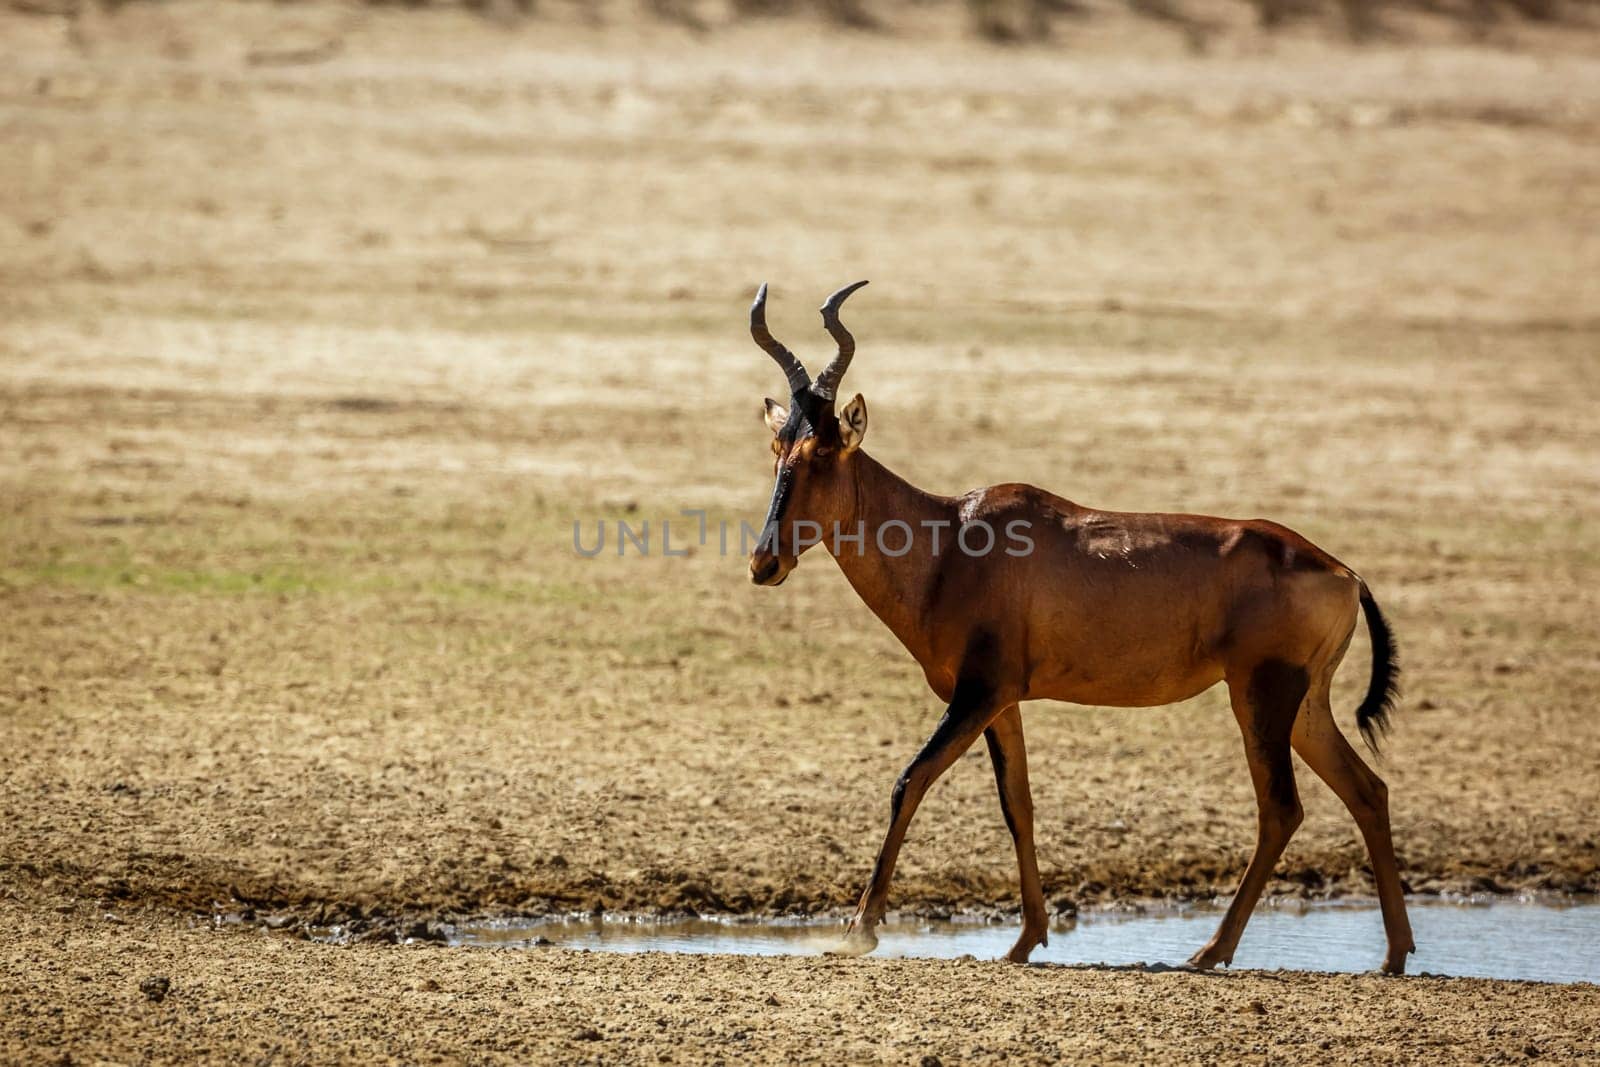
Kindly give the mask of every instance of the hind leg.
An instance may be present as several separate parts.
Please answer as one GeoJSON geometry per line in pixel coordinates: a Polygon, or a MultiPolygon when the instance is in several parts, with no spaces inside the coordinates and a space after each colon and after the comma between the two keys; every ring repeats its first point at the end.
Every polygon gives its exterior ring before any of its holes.
{"type": "Polygon", "coordinates": [[[1332,716],[1328,695],[1329,676],[1318,680],[1291,734],[1293,748],[1313,771],[1339,796],[1354,818],[1365,841],[1377,886],[1388,943],[1382,971],[1392,974],[1403,974],[1407,955],[1415,950],[1390,830],[1386,785],[1363,761],[1338,728],[1332,716]]]}
{"type": "Polygon", "coordinates": [[[1303,817],[1294,780],[1289,738],[1309,682],[1304,668],[1277,660],[1266,660],[1254,666],[1244,678],[1230,674],[1227,680],[1235,716],[1239,723],[1258,804],[1258,832],[1256,846],[1240,884],[1215,935],[1189,962],[1194,966],[1206,969],[1231,962],[1236,946],[1277,861],[1303,817]]]}
{"type": "Polygon", "coordinates": [[[1023,924],[1018,940],[1006,957],[1013,962],[1026,963],[1033,947],[1048,944],[1048,927],[1033,838],[1033,809],[1030,792],[1022,722],[1018,705],[1012,705],[990,724],[985,733],[997,783],[1003,816],[1013,838],[1018,864],[1021,889],[1023,924]]]}

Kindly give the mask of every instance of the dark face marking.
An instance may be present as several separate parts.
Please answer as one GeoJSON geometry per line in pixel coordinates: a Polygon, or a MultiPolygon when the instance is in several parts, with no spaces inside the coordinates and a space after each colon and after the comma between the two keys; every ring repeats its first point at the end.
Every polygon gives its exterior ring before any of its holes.
{"type": "Polygon", "coordinates": [[[777,455],[774,487],[762,533],[762,546],[768,551],[778,555],[782,544],[782,527],[795,485],[798,465],[809,460],[797,456],[796,447],[808,438],[815,438],[817,443],[809,455],[825,454],[840,442],[838,422],[832,411],[832,403],[818,396],[809,389],[792,393],[786,422],[776,435],[775,448],[777,455]]]}
{"type": "Polygon", "coordinates": [[[783,515],[788,503],[795,479],[795,469],[793,463],[786,463],[780,458],[773,491],[766,520],[763,529],[762,540],[772,552],[777,552],[779,544],[778,533],[783,515]]]}
{"type": "Polygon", "coordinates": [[[838,420],[833,410],[832,400],[821,397],[809,389],[791,394],[788,419],[777,435],[778,440],[786,449],[807,436],[816,436],[822,444],[831,446],[839,443],[840,439],[838,420]]]}

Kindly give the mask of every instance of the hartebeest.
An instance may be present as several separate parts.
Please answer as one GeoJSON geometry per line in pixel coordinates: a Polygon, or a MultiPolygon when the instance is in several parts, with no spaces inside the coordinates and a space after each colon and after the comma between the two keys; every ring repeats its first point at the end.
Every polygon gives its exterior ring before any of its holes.
{"type": "Polygon", "coordinates": [[[1341,734],[1330,710],[1330,685],[1354,632],[1358,608],[1365,616],[1373,649],[1370,685],[1355,718],[1374,751],[1397,695],[1398,664],[1390,629],[1363,579],[1306,538],[1274,522],[1177,514],[1112,512],[1088,508],[1029,485],[1004,483],[951,499],[917,489],[860,450],[868,415],[860,394],[835,411],[836,393],[856,347],[838,312],[860,282],[833,293],[820,310],[838,353],[815,380],[765,326],[765,284],[751,306],[751,335],[788,376],[789,404],[765,400],[775,462],[775,485],[762,537],[748,564],[753,583],[780,585],[812,542],[826,545],[855,591],[912,654],[947,711],[893,787],[888,831],[840,952],[859,955],[873,949],[898,851],[925,790],[982,734],[987,742],[1020,872],[1023,929],[1008,958],[1021,963],[1047,939],[1047,917],[1036,860],[1020,701],[1047,699],[1102,706],[1143,707],[1182,701],[1224,680],[1240,728],[1259,809],[1256,848],[1216,934],[1189,961],[1200,969],[1228,963],[1271,871],[1302,818],[1290,753],[1296,751],[1345,803],[1366,840],[1388,940],[1383,970],[1401,974],[1413,943],[1390,833],[1386,787],[1341,734]],[[987,525],[989,535],[962,541],[957,533],[987,525]],[[1010,534],[1002,551],[994,534],[1010,534]]]}

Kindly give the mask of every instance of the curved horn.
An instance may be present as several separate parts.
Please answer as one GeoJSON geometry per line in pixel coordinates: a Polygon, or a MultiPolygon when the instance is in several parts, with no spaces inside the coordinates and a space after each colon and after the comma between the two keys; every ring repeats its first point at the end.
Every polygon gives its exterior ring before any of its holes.
{"type": "Polygon", "coordinates": [[[814,392],[824,399],[831,401],[835,398],[836,390],[854,355],[855,340],[839,319],[839,310],[846,298],[856,290],[868,284],[865,279],[842,288],[833,293],[820,309],[825,327],[837,344],[837,354],[818,376],[812,388],[814,392]]]}
{"type": "Polygon", "coordinates": [[[810,377],[801,362],[784,346],[773,338],[765,322],[765,306],[767,294],[767,283],[762,283],[750,311],[750,328],[752,337],[761,348],[766,351],[785,373],[791,393],[796,394],[804,392],[811,384],[810,377]]]}

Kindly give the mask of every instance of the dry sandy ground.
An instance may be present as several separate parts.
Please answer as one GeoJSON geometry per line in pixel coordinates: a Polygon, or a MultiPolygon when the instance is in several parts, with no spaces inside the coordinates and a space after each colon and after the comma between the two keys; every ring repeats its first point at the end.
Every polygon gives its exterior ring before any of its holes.
{"type": "MultiPolygon", "coordinates": [[[[1135,33],[1088,56],[822,33],[800,21],[697,37],[659,29],[505,28],[466,19],[245,5],[206,15],[176,3],[83,22],[0,15],[0,370],[0,866],[7,896],[5,1016],[44,1015],[5,1034],[7,1056],[83,1039],[83,1057],[334,1051],[343,1018],[365,1053],[524,1056],[597,1025],[606,1044],[561,1046],[562,1056],[741,1055],[736,1031],[770,1055],[994,1058],[1000,1055],[1404,1057],[1446,1040],[1475,1054],[1582,1053],[1576,1028],[1594,993],[1494,984],[1018,971],[973,964],[762,962],[470,955],[188,930],[184,916],[252,910],[297,922],[581,908],[819,911],[852,899],[880,836],[891,782],[938,714],[915,669],[821,557],[776,591],[749,588],[739,554],[581,559],[571,549],[573,519],[660,522],[692,507],[731,521],[759,519],[771,474],[757,402],[782,384],[740,325],[755,281],[774,282],[773,328],[806,357],[826,352],[811,307],[842,280],[874,278],[851,306],[861,348],[850,380],[873,404],[870,452],[935,491],[1025,479],[1099,506],[1270,515],[1301,530],[1365,574],[1398,628],[1409,687],[1384,767],[1411,888],[1600,890],[1600,659],[1593,622],[1600,607],[1600,241],[1600,65],[1557,37],[1496,51],[1448,42],[1356,52],[1246,37],[1204,60],[1135,33]],[[345,49],[320,65],[279,65],[272,57],[340,35],[345,49]],[[157,1007],[136,995],[141,971],[172,973],[179,994],[157,1007]]],[[[1045,884],[1054,902],[1226,892],[1244,864],[1255,820],[1235,726],[1218,694],[1165,710],[1026,709],[1045,884]]],[[[932,792],[901,859],[896,905],[1008,907],[1014,866],[983,754],[973,753],[932,792]]],[[[1332,796],[1302,775],[1308,813],[1274,893],[1366,892],[1365,856],[1332,796]]],[[[1335,699],[1346,722],[1367,669],[1359,638],[1335,699]]]]}
{"type": "Polygon", "coordinates": [[[1009,1062],[1330,1063],[1576,1063],[1600,1058],[1600,988],[1470,980],[1252,972],[1208,975],[1013,965],[987,962],[605,955],[548,950],[509,953],[416,946],[327,946],[264,933],[218,932],[157,917],[67,914],[0,905],[8,940],[0,954],[1,1057],[42,1063],[68,1052],[72,1062],[187,1062],[199,1059],[250,1063],[394,1062],[927,1063],[1009,1062]],[[152,977],[169,980],[165,998],[155,1003],[140,989],[152,977]]]}

